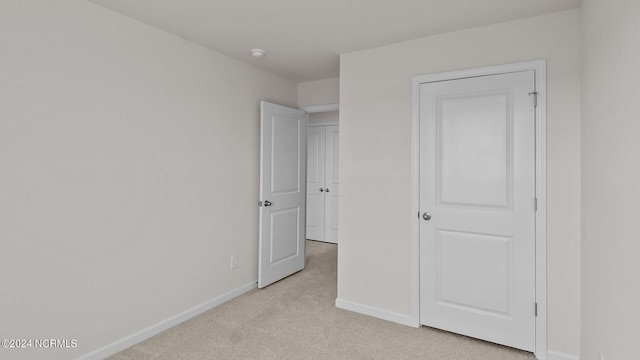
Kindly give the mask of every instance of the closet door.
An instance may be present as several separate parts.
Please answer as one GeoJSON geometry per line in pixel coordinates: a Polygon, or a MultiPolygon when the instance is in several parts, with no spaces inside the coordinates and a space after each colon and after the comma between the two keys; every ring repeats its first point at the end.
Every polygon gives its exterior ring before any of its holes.
{"type": "Polygon", "coordinates": [[[324,192],[325,170],[325,143],[326,139],[324,127],[309,127],[307,131],[307,144],[308,148],[307,152],[308,156],[307,163],[307,205],[306,228],[306,239],[325,241],[325,207],[324,192]]]}
{"type": "Polygon", "coordinates": [[[325,237],[324,241],[334,243],[338,243],[338,216],[339,182],[339,126],[327,126],[325,134],[326,141],[325,164],[325,189],[324,193],[325,205],[325,221],[324,228],[325,237]]]}

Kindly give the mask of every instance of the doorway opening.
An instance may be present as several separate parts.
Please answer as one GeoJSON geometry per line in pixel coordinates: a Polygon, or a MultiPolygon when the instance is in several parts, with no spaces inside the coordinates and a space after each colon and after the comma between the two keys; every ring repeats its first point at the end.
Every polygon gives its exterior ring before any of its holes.
{"type": "MultiPolygon", "coordinates": [[[[308,112],[272,103],[261,101],[260,109],[260,173],[259,228],[258,287],[263,288],[305,268],[306,261],[307,195],[307,162],[308,112]]],[[[326,171],[327,175],[317,179],[322,188],[323,200],[323,205],[328,201],[332,216],[324,228],[330,237],[337,243],[337,204],[339,191],[338,186],[338,126],[328,126],[324,133],[328,146],[323,146],[322,155],[333,161],[330,169],[326,171]]],[[[328,107],[315,107],[316,112],[326,111],[328,107]]]]}

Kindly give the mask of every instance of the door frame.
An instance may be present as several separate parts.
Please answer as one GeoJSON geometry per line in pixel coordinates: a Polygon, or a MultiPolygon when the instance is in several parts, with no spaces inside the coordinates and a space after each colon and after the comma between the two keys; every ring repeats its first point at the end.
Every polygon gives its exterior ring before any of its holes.
{"type": "Polygon", "coordinates": [[[537,305],[537,315],[535,319],[535,356],[541,360],[547,360],[547,312],[546,227],[546,85],[546,59],[524,62],[454,71],[415,76],[412,79],[412,174],[411,233],[411,316],[414,327],[420,327],[420,233],[419,180],[420,158],[419,152],[420,106],[419,88],[422,83],[433,82],[534,70],[535,74],[535,88],[537,93],[537,105],[535,109],[536,124],[535,129],[535,161],[537,210],[535,214],[535,277],[535,301],[537,305]]]}

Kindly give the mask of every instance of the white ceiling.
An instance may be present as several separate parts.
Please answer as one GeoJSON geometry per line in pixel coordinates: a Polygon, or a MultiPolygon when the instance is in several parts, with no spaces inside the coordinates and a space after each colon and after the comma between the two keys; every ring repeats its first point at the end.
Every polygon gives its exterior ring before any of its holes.
{"type": "Polygon", "coordinates": [[[339,54],[371,48],[430,35],[550,13],[579,7],[582,0],[88,0],[102,6],[182,37],[297,82],[315,80],[339,76],[339,54]],[[264,59],[253,59],[248,50],[258,47],[268,51],[264,59]]]}

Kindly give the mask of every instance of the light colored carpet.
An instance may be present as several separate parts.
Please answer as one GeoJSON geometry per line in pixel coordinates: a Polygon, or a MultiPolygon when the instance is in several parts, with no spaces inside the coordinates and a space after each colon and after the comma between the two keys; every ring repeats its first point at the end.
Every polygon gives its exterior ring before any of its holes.
{"type": "Polygon", "coordinates": [[[264,289],[252,291],[176,326],[109,358],[113,360],[186,359],[190,360],[203,359],[245,360],[249,359],[274,360],[290,359],[300,360],[359,359],[486,360],[528,360],[535,359],[532,354],[446,332],[424,327],[419,329],[408,327],[335,308],[337,245],[307,241],[307,265],[306,269],[264,289]]]}

